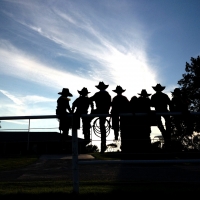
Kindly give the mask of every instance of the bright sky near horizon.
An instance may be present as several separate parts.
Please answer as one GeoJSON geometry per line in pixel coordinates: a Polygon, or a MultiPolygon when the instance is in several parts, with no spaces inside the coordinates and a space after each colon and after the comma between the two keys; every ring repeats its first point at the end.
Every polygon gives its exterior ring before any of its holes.
{"type": "Polygon", "coordinates": [[[42,115],[55,115],[56,101],[59,96],[57,93],[62,91],[62,87],[68,88],[73,95],[70,104],[79,96],[77,90],[87,87],[90,92],[89,96],[98,91],[95,86],[101,81],[109,85],[107,90],[112,96],[116,96],[113,91],[119,84],[126,90],[123,94],[129,99],[134,95],[138,96],[142,89],[146,89],[148,93],[154,93],[152,87],[159,83],[167,88],[163,91],[171,96],[170,91],[178,87],[177,83],[185,72],[185,63],[190,61],[190,57],[197,57],[200,53],[200,11],[200,0],[182,0],[178,1],[170,0],[163,1],[157,0],[124,0],[120,1],[116,0],[50,0],[46,1],[34,0],[0,0],[0,99],[1,103],[0,108],[1,116],[42,115]]]}

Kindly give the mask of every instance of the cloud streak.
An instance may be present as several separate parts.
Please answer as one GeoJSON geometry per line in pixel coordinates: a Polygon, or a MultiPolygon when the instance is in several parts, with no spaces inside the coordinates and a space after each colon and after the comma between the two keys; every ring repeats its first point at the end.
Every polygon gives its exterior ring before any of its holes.
{"type": "MultiPolygon", "coordinates": [[[[96,19],[92,12],[90,18],[84,13],[76,9],[71,9],[67,14],[57,7],[52,7],[41,12],[42,7],[34,3],[33,7],[25,5],[27,11],[22,14],[27,14],[27,19],[13,15],[14,20],[47,39],[60,47],[59,51],[55,52],[55,55],[63,55],[69,57],[68,52],[75,54],[74,60],[80,58],[86,61],[85,70],[86,74],[81,73],[81,69],[77,68],[74,72],[70,74],[58,69],[54,69],[49,63],[42,63],[33,56],[23,52],[12,46],[8,51],[1,49],[1,54],[9,60],[9,63],[3,63],[4,66],[8,65],[17,69],[21,73],[12,73],[13,76],[17,76],[24,79],[28,76],[30,81],[49,86],[54,82],[56,88],[66,85],[66,76],[69,83],[77,83],[81,79],[80,75],[84,77],[83,81],[87,87],[88,86],[96,81],[104,80],[114,86],[120,84],[128,89],[131,88],[132,93],[138,92],[143,88],[156,83],[156,73],[151,69],[144,47],[145,42],[140,30],[134,30],[134,35],[130,33],[128,38],[124,38],[119,42],[115,41],[115,37],[119,37],[122,33],[119,32],[112,35],[102,30],[98,29],[98,24],[95,25],[96,19]],[[34,11],[38,15],[33,15],[34,11]],[[140,42],[140,47],[138,44],[138,39],[140,42]],[[86,79],[92,79],[92,82],[86,79]]],[[[106,23],[106,19],[102,21],[97,23],[106,23]]],[[[76,89],[80,87],[78,84],[75,84],[76,89]]],[[[59,65],[63,65],[63,63],[57,63],[59,69],[59,65]]],[[[109,26],[109,22],[107,22],[106,26],[109,26]]],[[[69,6],[73,8],[73,4],[69,6]]],[[[3,73],[7,73],[5,69],[3,73]]]]}
{"type": "Polygon", "coordinates": [[[7,91],[3,90],[0,90],[0,92],[6,96],[7,97],[14,102],[14,104],[18,105],[22,105],[24,103],[19,99],[15,97],[15,96],[11,94],[7,91]]]}
{"type": "MultiPolygon", "coordinates": [[[[78,96],[77,90],[87,87],[91,95],[98,90],[95,87],[99,81],[103,81],[110,86],[108,90],[113,97],[116,93],[112,92],[119,84],[126,90],[125,94],[129,99],[134,95],[141,92],[142,89],[147,89],[148,93],[153,93],[152,86],[156,84],[158,80],[157,73],[151,63],[146,52],[148,46],[147,35],[142,29],[138,22],[133,20],[132,24],[134,28],[125,26],[124,21],[118,19],[106,17],[98,18],[95,14],[97,8],[85,5],[84,9],[79,8],[71,1],[66,5],[61,3],[62,7],[58,6],[60,3],[53,5],[51,1],[48,6],[40,1],[36,1],[27,3],[21,0],[19,4],[15,2],[16,9],[12,12],[8,10],[4,13],[15,25],[16,32],[20,31],[19,42],[12,38],[0,38],[0,54],[1,58],[0,63],[1,68],[0,71],[3,75],[16,78],[30,83],[34,87],[35,84],[53,91],[57,92],[61,91],[63,87],[68,87],[75,98],[78,96]],[[109,28],[117,25],[116,30],[109,28]],[[45,53],[40,55],[37,49],[45,53]]],[[[34,94],[28,95],[11,95],[12,91],[7,91],[2,88],[1,92],[14,102],[11,104],[6,104],[8,110],[1,111],[7,115],[51,114],[55,112],[56,99],[38,95],[36,90],[34,94]],[[40,107],[42,102],[48,103],[47,107],[40,107]]],[[[116,12],[114,16],[118,16],[116,12]]]]}
{"type": "Polygon", "coordinates": [[[76,83],[82,81],[87,82],[91,82],[88,80],[82,80],[82,78],[64,71],[58,70],[53,68],[53,66],[43,64],[35,58],[33,57],[29,57],[23,52],[22,52],[11,45],[12,44],[6,43],[7,49],[3,48],[0,47],[0,55],[4,58],[0,61],[1,67],[2,65],[1,72],[7,75],[17,77],[26,81],[30,81],[35,83],[49,87],[56,88],[56,89],[61,88],[65,85],[66,85],[66,78],[68,83],[76,83]]]}

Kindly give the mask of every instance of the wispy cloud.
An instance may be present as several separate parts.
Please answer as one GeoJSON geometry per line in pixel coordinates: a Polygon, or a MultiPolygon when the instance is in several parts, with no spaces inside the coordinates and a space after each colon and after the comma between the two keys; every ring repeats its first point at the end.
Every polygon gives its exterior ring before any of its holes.
{"type": "MultiPolygon", "coordinates": [[[[159,78],[146,51],[148,47],[148,35],[143,29],[141,25],[133,18],[130,25],[125,24],[124,20],[120,20],[120,16],[116,13],[113,16],[97,17],[95,13],[97,8],[90,6],[86,6],[82,9],[72,2],[52,4],[52,2],[45,4],[40,1],[28,2],[20,1],[20,5],[15,2],[16,9],[4,12],[11,19],[16,29],[21,26],[19,41],[11,40],[8,38],[0,39],[0,54],[1,58],[0,63],[1,68],[0,73],[10,77],[15,77],[24,81],[31,82],[33,87],[36,84],[58,92],[64,87],[68,87],[75,98],[78,94],[77,91],[86,86],[92,94],[98,90],[95,87],[99,81],[103,81],[110,86],[108,90],[113,97],[115,93],[111,91],[118,85],[121,85],[126,91],[124,94],[130,99],[133,95],[137,95],[143,89],[147,89],[148,93],[153,93],[152,86],[159,82],[159,78]],[[33,50],[35,48],[45,52],[40,56],[38,52],[33,50]],[[20,37],[26,38],[26,40],[22,39],[20,44],[20,37]],[[34,44],[32,41],[37,40],[34,44]],[[30,37],[34,34],[34,38],[30,37]],[[117,16],[116,21],[114,16],[117,16]],[[74,63],[72,65],[71,59],[74,63]]],[[[6,91],[2,89],[1,92],[14,102],[8,105],[5,112],[8,115],[24,115],[47,114],[54,114],[56,103],[56,99],[45,97],[48,95],[40,96],[36,92],[31,95],[11,95],[11,91],[6,91]],[[42,108],[39,104],[45,102],[50,105],[42,108]]]]}
{"type": "Polygon", "coordinates": [[[30,104],[35,103],[33,104],[37,103],[50,102],[55,102],[55,99],[51,99],[46,97],[34,95],[29,95],[24,97],[23,98],[23,102],[27,102],[25,103],[30,104]]]}
{"type": "Polygon", "coordinates": [[[55,103],[55,99],[53,99],[41,96],[33,95],[29,95],[23,96],[20,94],[17,95],[11,94],[7,91],[3,90],[0,90],[1,93],[6,97],[12,101],[8,103],[8,102],[2,100],[2,103],[0,107],[1,114],[6,113],[11,116],[14,115],[29,115],[48,114],[54,114],[52,109],[44,106],[45,105],[41,106],[40,103],[47,103],[45,104],[51,103],[55,103]]]}
{"type": "MultiPolygon", "coordinates": [[[[76,1],[27,1],[22,0],[16,1],[9,0],[9,9],[0,8],[0,12],[7,16],[14,26],[12,26],[12,31],[17,33],[10,37],[0,37],[0,73],[8,77],[14,77],[25,82],[31,82],[32,88],[36,84],[43,88],[47,88],[59,92],[64,87],[68,87],[75,98],[78,94],[77,91],[83,87],[87,87],[91,95],[98,90],[95,87],[99,81],[103,81],[110,86],[108,90],[112,96],[116,95],[113,91],[117,85],[121,85],[126,90],[124,94],[130,99],[134,95],[141,92],[141,89],[147,89],[148,93],[154,93],[152,86],[156,85],[160,78],[155,70],[156,64],[149,58],[147,53],[148,45],[148,33],[139,21],[137,21],[132,14],[133,10],[129,11],[129,5],[124,1],[120,6],[104,1],[101,5],[106,12],[99,12],[99,8],[95,4],[87,5],[87,0],[85,3],[78,6],[76,1]],[[126,20],[122,17],[122,13],[128,13],[126,20]]],[[[2,102],[3,106],[0,106],[0,112],[8,116],[17,115],[36,115],[55,114],[56,103],[56,99],[48,98],[47,93],[42,96],[38,95],[38,90],[33,94],[28,95],[20,94],[13,93],[2,88],[0,92],[12,101],[10,102],[2,102]]],[[[39,126],[44,127],[44,122],[33,121],[32,126],[37,127],[39,126]]],[[[56,127],[59,123],[55,120],[52,125],[56,127]]]]}
{"type": "MultiPolygon", "coordinates": [[[[76,91],[81,86],[77,83],[83,82],[86,86],[97,84],[95,82],[102,80],[110,84],[114,87],[119,84],[126,88],[129,93],[129,97],[133,94],[139,92],[143,89],[155,84],[157,78],[156,73],[149,64],[148,57],[145,51],[145,42],[141,30],[134,29],[134,34],[130,33],[122,39],[120,35],[127,34],[127,30],[122,31],[118,28],[110,34],[102,29],[98,28],[98,25],[104,23],[108,26],[110,25],[108,19],[97,20],[95,15],[91,11],[90,18],[86,14],[77,9],[73,9],[69,10],[65,13],[57,7],[52,7],[52,9],[44,9],[42,13],[41,10],[42,6],[36,6],[37,2],[33,4],[36,5],[32,8],[26,5],[26,18],[14,16],[14,20],[47,39],[56,45],[60,46],[60,50],[56,51],[54,55],[64,55],[67,59],[69,51],[70,52],[77,56],[73,58],[79,60],[80,56],[83,61],[85,58],[84,74],[78,67],[69,73],[63,70],[56,69],[49,63],[43,63],[32,55],[23,52],[12,46],[10,50],[1,49],[1,55],[4,55],[9,63],[3,62],[4,66],[15,68],[15,73],[9,72],[10,75],[19,77],[26,80],[33,81],[40,84],[58,88],[62,88],[62,86],[66,85],[66,76],[68,83],[74,83],[71,85],[73,91],[76,91]],[[38,15],[32,15],[35,11],[38,15]],[[117,38],[121,38],[121,40],[117,42],[117,38]],[[140,41],[140,46],[137,42],[140,41]]],[[[57,66],[64,65],[60,63],[57,63],[57,66]]],[[[119,27],[124,25],[120,22],[119,27]]],[[[70,5],[71,9],[74,5],[70,5]]],[[[7,73],[5,69],[3,73],[7,73]]],[[[68,7],[63,5],[66,9],[68,7]]],[[[131,28],[129,32],[133,31],[131,28]]]]}
{"type": "Polygon", "coordinates": [[[0,90],[0,92],[6,96],[8,98],[13,101],[14,104],[19,105],[36,103],[51,102],[55,102],[55,99],[53,99],[41,96],[34,95],[30,95],[17,97],[16,96],[11,94],[7,91],[3,90],[0,90]]]}
{"type": "Polygon", "coordinates": [[[22,105],[23,103],[20,99],[11,94],[7,91],[3,90],[0,90],[0,92],[6,96],[7,97],[14,102],[14,104],[18,105],[22,105]]]}
{"type": "Polygon", "coordinates": [[[68,73],[65,71],[54,69],[53,66],[47,65],[43,63],[42,63],[35,58],[27,55],[25,52],[22,52],[11,45],[11,44],[7,43],[7,48],[1,48],[1,44],[0,47],[0,54],[3,59],[0,62],[0,63],[2,67],[0,72],[9,76],[14,76],[24,80],[33,82],[42,85],[47,86],[53,88],[59,89],[66,85],[66,82],[68,86],[70,83],[73,87],[73,84],[76,89],[79,84],[77,83],[83,82],[87,85],[92,82],[90,80],[84,79],[75,75],[68,73]]]}

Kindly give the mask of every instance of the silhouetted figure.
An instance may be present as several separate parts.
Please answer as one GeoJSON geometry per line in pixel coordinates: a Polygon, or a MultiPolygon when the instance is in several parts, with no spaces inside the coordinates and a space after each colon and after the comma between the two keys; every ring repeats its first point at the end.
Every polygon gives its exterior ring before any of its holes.
{"type": "Polygon", "coordinates": [[[57,100],[57,105],[56,114],[59,115],[59,131],[60,129],[63,133],[63,139],[67,139],[69,130],[72,125],[72,121],[71,117],[67,117],[67,114],[72,113],[72,111],[69,104],[70,99],[66,97],[71,96],[73,95],[70,93],[68,88],[63,88],[62,92],[57,93],[61,95],[57,100]]]}
{"type": "Polygon", "coordinates": [[[172,112],[181,112],[182,114],[183,115],[179,115],[173,116],[174,122],[177,132],[179,136],[183,136],[185,134],[188,135],[192,135],[193,131],[192,117],[191,117],[188,109],[189,103],[188,99],[187,99],[186,95],[182,94],[181,90],[179,88],[175,88],[173,92],[172,93],[171,107],[170,110],[172,112]],[[182,126],[183,122],[186,127],[186,131],[184,134],[183,129],[182,126]]]}
{"type": "MultiPolygon", "coordinates": [[[[75,114],[79,115],[83,114],[87,114],[90,106],[93,111],[93,104],[90,98],[87,95],[91,92],[88,92],[87,88],[84,87],[81,91],[79,91],[77,92],[81,95],[73,102],[72,107],[72,112],[74,113],[75,110],[75,114]]],[[[91,118],[87,117],[82,117],[83,132],[86,143],[87,145],[90,141],[90,126],[91,118]]],[[[77,127],[78,129],[78,124],[77,127]]]]}
{"type": "MultiPolygon", "coordinates": [[[[95,102],[96,106],[96,110],[92,113],[101,114],[108,114],[110,109],[111,103],[111,97],[109,93],[106,90],[109,85],[105,85],[104,82],[99,82],[99,85],[95,86],[96,87],[100,90],[100,91],[94,94],[90,99],[95,102]]],[[[100,122],[101,140],[101,153],[103,153],[106,149],[106,129],[105,127],[106,117],[100,117],[100,122]]]]}
{"type": "Polygon", "coordinates": [[[127,112],[128,113],[132,113],[133,115],[134,116],[129,116],[124,119],[124,123],[125,125],[123,129],[125,130],[123,131],[122,132],[122,144],[121,146],[122,152],[135,153],[138,149],[139,131],[140,126],[138,126],[138,117],[134,114],[139,112],[138,109],[138,98],[135,96],[134,96],[130,99],[129,104],[129,108],[127,112]]]}
{"type": "MultiPolygon", "coordinates": [[[[152,87],[156,92],[156,93],[152,95],[151,100],[151,107],[155,107],[155,111],[158,112],[162,112],[166,113],[169,112],[168,107],[168,106],[170,107],[171,106],[171,102],[170,99],[167,94],[166,94],[162,92],[165,88],[165,86],[160,86],[162,85],[158,84],[157,85],[152,87]]],[[[164,115],[162,116],[165,120],[165,124],[166,130],[164,127],[161,120],[161,116],[158,116],[157,114],[156,118],[156,122],[158,127],[161,132],[162,135],[164,139],[165,147],[168,148],[170,147],[171,137],[171,123],[170,116],[168,115],[164,115]]]]}
{"type": "Polygon", "coordinates": [[[118,94],[113,98],[111,105],[112,107],[111,111],[112,117],[112,127],[114,130],[115,140],[118,140],[119,132],[120,129],[119,128],[121,125],[120,121],[121,117],[119,117],[119,114],[122,113],[126,113],[128,110],[129,102],[127,98],[121,94],[126,90],[123,90],[121,86],[117,86],[115,90],[112,91],[118,94]]]}
{"type": "Polygon", "coordinates": [[[137,113],[138,109],[137,105],[138,103],[138,98],[135,96],[133,96],[130,101],[130,109],[131,113],[137,113]]]}
{"type": "Polygon", "coordinates": [[[150,106],[151,108],[151,102],[149,96],[152,94],[148,94],[146,90],[144,89],[143,89],[140,94],[138,93],[140,96],[138,99],[137,104],[137,112],[140,113],[147,113],[147,115],[142,116],[138,116],[137,118],[138,130],[139,128],[138,135],[139,140],[138,143],[138,150],[143,151],[145,151],[150,150],[151,146],[151,141],[150,137],[151,131],[151,126],[150,115],[151,111],[150,106]]]}

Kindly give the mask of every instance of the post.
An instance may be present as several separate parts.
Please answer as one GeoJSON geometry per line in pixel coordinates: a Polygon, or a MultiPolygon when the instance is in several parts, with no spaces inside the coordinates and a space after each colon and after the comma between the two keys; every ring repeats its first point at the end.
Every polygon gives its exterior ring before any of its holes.
{"type": "Polygon", "coordinates": [[[29,118],[28,131],[28,137],[27,141],[28,139],[27,144],[27,151],[29,151],[29,147],[30,137],[30,118],[29,118]]]}
{"type": "Polygon", "coordinates": [[[73,178],[73,192],[75,193],[79,193],[79,185],[78,168],[78,143],[77,132],[77,128],[74,122],[75,120],[73,116],[72,117],[72,162],[73,178]]]}

